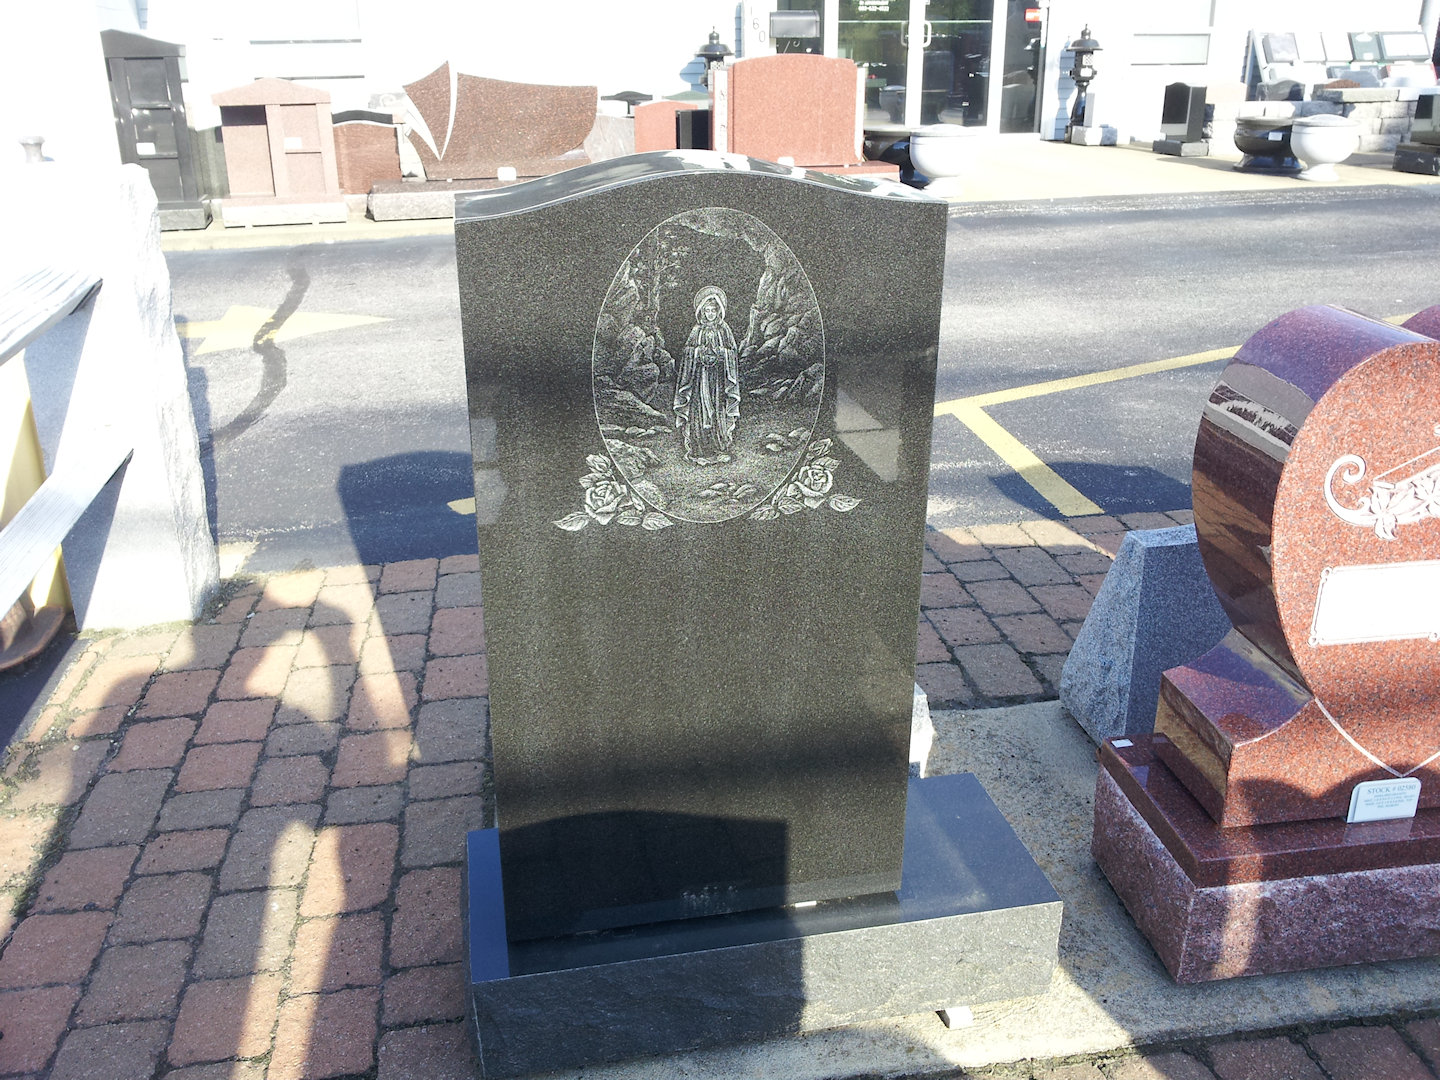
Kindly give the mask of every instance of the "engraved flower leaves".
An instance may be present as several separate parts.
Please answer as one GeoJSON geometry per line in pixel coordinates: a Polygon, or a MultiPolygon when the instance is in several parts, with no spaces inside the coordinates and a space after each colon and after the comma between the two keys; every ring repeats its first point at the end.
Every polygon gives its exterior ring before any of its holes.
{"type": "Polygon", "coordinates": [[[592,523],[606,525],[613,521],[626,526],[639,526],[649,531],[657,531],[675,524],[670,518],[658,510],[648,510],[647,500],[653,505],[664,506],[664,498],[652,483],[640,480],[628,486],[615,476],[611,460],[604,455],[592,454],[585,458],[590,471],[579,479],[581,486],[585,489],[583,511],[572,513],[552,523],[565,531],[578,532],[592,523]]]}
{"type": "MultiPolygon", "coordinates": [[[[769,501],[755,509],[749,516],[753,520],[761,521],[772,520],[783,514],[793,514],[807,508],[813,510],[825,505],[838,512],[850,512],[860,503],[859,499],[845,494],[831,493],[834,485],[834,470],[841,462],[828,454],[833,442],[826,438],[808,443],[802,462],[789,482],[781,485],[769,501]]],[[[777,454],[789,449],[797,439],[808,438],[809,432],[797,429],[786,436],[773,433],[766,436],[766,449],[777,454]]]]}

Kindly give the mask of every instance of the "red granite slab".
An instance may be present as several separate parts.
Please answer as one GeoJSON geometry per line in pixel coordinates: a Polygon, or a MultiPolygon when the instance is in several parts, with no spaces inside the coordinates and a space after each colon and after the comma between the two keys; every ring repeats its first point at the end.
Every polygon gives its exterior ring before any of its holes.
{"type": "Polygon", "coordinates": [[[799,166],[858,164],[862,160],[860,119],[863,113],[856,66],[853,61],[810,54],[784,54],[739,60],[727,69],[728,120],[727,151],[772,161],[788,156],[799,166]]]}
{"type": "Polygon", "coordinates": [[[598,92],[594,86],[555,86],[510,82],[457,73],[452,77],[448,62],[424,78],[405,86],[407,95],[428,128],[431,142],[414,130],[409,136],[430,181],[495,177],[500,167],[515,167],[519,176],[542,176],[589,162],[582,145],[596,122],[598,92]]]}
{"type": "MultiPolygon", "coordinates": [[[[1156,786],[1160,763],[1115,768],[1114,751],[1097,776],[1092,856],[1175,981],[1191,983],[1243,976],[1440,954],[1440,865],[1429,862],[1337,870],[1204,885],[1192,878],[1142,810],[1156,786]],[[1137,787],[1143,799],[1138,808],[1130,798],[1137,787]]],[[[1337,861],[1352,857],[1357,847],[1384,848],[1388,842],[1378,837],[1430,825],[1436,814],[1429,811],[1413,821],[1350,827],[1339,844],[1313,849],[1335,851],[1337,861]],[[1369,830],[1374,841],[1360,841],[1356,830],[1369,830]]],[[[1328,823],[1306,826],[1266,826],[1251,830],[1209,828],[1216,843],[1232,844],[1250,834],[1292,834],[1292,848],[1304,843],[1300,830],[1335,828],[1328,823]]],[[[1248,854],[1249,861],[1279,869],[1288,857],[1282,849],[1248,854]]],[[[1188,826],[1206,828],[1204,812],[1194,805],[1188,826]]],[[[1413,846],[1415,852],[1435,849],[1428,839],[1413,846]]],[[[1245,859],[1235,858],[1230,866],[1245,867],[1245,859]]],[[[1176,784],[1169,795],[1185,796],[1176,784]]],[[[1273,850],[1288,847],[1272,841],[1273,850]]]]}
{"type": "Polygon", "coordinates": [[[1440,339],[1440,305],[1434,305],[1418,313],[1402,324],[1405,329],[1428,337],[1440,339]]]}
{"type": "Polygon", "coordinates": [[[1311,307],[1284,315],[1251,338],[1223,373],[1205,409],[1196,443],[1193,487],[1197,534],[1207,571],[1237,632],[1201,662],[1166,673],[1157,728],[1170,736],[1171,765],[1218,820],[1228,825],[1343,815],[1352,786],[1362,780],[1414,774],[1422,779],[1422,806],[1440,805],[1440,652],[1433,641],[1440,630],[1440,428],[1424,404],[1440,399],[1440,342],[1339,308],[1311,307]]]}
{"type": "Polygon", "coordinates": [[[1162,751],[1167,740],[1161,735],[1126,735],[1133,745],[1118,748],[1111,739],[1102,744],[1099,754],[1101,768],[1108,772],[1187,877],[1198,887],[1416,865],[1440,862],[1440,810],[1422,810],[1415,818],[1347,826],[1342,818],[1230,828],[1218,825],[1166,765],[1162,751]]]}
{"type": "Polygon", "coordinates": [[[677,149],[677,137],[675,117],[677,112],[693,110],[699,107],[695,102],[655,101],[637,105],[634,110],[635,153],[677,149]]]}
{"type": "Polygon", "coordinates": [[[402,174],[397,145],[397,129],[389,125],[361,122],[337,124],[334,128],[338,177],[342,192],[358,194],[368,193],[376,182],[401,181],[402,174]]]}

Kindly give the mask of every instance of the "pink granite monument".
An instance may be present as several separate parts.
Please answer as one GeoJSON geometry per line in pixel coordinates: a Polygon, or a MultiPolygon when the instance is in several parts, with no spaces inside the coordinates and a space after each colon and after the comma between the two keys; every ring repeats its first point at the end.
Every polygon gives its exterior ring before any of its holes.
{"type": "Polygon", "coordinates": [[[898,166],[863,159],[864,78],[862,70],[850,60],[807,54],[781,54],[742,60],[711,70],[712,146],[717,150],[774,161],[786,158],[798,166],[827,172],[875,174],[898,177],[898,166]]]}
{"type": "Polygon", "coordinates": [[[272,224],[344,222],[347,210],[338,182],[328,92],[281,79],[268,78],[211,96],[219,108],[230,194],[223,200],[222,219],[226,227],[272,224]]]}
{"type": "Polygon", "coordinates": [[[1311,307],[1283,316],[1249,339],[1224,371],[1203,414],[1194,455],[1194,509],[1202,559],[1234,630],[1203,658],[1163,674],[1154,735],[1108,740],[1102,747],[1093,850],[1095,857],[1173,975],[1184,982],[1440,952],[1440,664],[1440,424],[1423,410],[1440,393],[1440,341],[1334,307],[1311,307]]]}
{"type": "Polygon", "coordinates": [[[635,153],[652,151],[677,149],[676,113],[698,109],[696,103],[661,100],[637,105],[634,110],[634,127],[635,153]]]}
{"type": "Polygon", "coordinates": [[[423,165],[427,180],[494,179],[502,168],[513,168],[519,178],[547,175],[590,162],[582,145],[596,123],[598,92],[594,86],[554,86],[509,82],[454,72],[447,62],[425,77],[404,87],[420,120],[409,137],[423,165]]]}

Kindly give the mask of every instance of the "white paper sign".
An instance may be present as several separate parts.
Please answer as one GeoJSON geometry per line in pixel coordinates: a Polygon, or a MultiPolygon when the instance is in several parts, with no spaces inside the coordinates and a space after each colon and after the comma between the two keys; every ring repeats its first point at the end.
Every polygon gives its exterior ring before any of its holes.
{"type": "Polygon", "coordinates": [[[295,151],[302,150],[304,146],[303,138],[298,136],[285,136],[283,146],[284,150],[289,151],[295,151]]]}
{"type": "Polygon", "coordinates": [[[1321,646],[1424,638],[1433,641],[1440,637],[1440,559],[1397,563],[1343,566],[1322,570],[1309,639],[1312,646],[1321,646]]]}
{"type": "Polygon", "coordinates": [[[1419,778],[1410,777],[1391,780],[1368,781],[1357,784],[1353,790],[1346,823],[1354,823],[1414,817],[1417,811],[1421,785],[1419,778]]]}
{"type": "Polygon", "coordinates": [[[156,144],[153,142],[143,142],[136,142],[136,150],[137,156],[153,156],[156,152],[156,144]]]}

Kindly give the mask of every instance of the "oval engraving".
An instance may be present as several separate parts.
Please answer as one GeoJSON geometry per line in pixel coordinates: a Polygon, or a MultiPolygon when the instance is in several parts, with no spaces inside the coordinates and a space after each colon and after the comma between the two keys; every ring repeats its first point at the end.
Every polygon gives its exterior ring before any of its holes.
{"type": "Polygon", "coordinates": [[[670,217],[648,233],[621,264],[604,299],[595,333],[592,362],[595,413],[607,453],[633,493],[658,512],[689,522],[719,522],[745,515],[775,493],[807,452],[820,410],[825,378],[825,346],[819,308],[808,276],[793,252],[768,226],[750,214],[727,208],[700,208],[670,217]]]}

